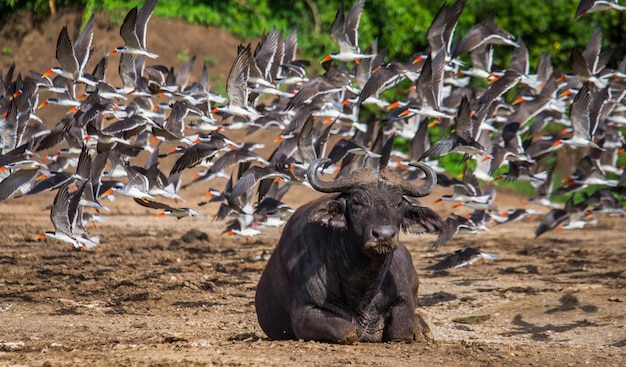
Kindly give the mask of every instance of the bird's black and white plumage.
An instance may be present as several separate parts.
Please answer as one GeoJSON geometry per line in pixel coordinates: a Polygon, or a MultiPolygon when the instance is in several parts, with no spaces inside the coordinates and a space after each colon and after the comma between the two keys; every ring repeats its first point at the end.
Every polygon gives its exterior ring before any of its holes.
{"type": "Polygon", "coordinates": [[[476,248],[464,248],[454,252],[439,262],[426,268],[428,270],[442,271],[452,269],[468,266],[484,260],[497,260],[498,254],[484,252],[476,248]]]}
{"type": "Polygon", "coordinates": [[[167,216],[173,216],[180,220],[185,217],[195,217],[202,218],[202,215],[194,209],[181,207],[174,207],[164,203],[159,202],[145,198],[134,198],[134,201],[138,204],[147,208],[156,209],[162,211],[156,217],[167,216]]]}
{"type": "Polygon", "coordinates": [[[61,66],[52,68],[43,75],[46,77],[56,74],[66,79],[76,82],[81,82],[94,86],[97,81],[85,75],[84,70],[91,53],[91,46],[93,38],[94,24],[94,16],[93,13],[78,36],[73,45],[70,39],[67,26],[63,27],[57,41],[56,53],[56,57],[61,66]]]}
{"type": "Polygon", "coordinates": [[[626,6],[619,5],[618,0],[580,0],[577,10],[575,14],[575,18],[577,19],[587,14],[603,11],[613,10],[618,11],[622,11],[626,10],[626,6]]]}
{"type": "Polygon", "coordinates": [[[344,14],[344,6],[342,2],[337,12],[331,28],[331,35],[333,39],[339,47],[340,51],[338,54],[332,54],[325,57],[321,62],[326,62],[332,59],[342,61],[352,61],[364,58],[370,58],[375,55],[369,54],[361,54],[358,43],[358,30],[361,14],[366,0],[358,0],[351,8],[347,15],[344,14]]]}
{"type": "Polygon", "coordinates": [[[50,237],[70,244],[75,249],[80,250],[93,248],[99,244],[99,237],[89,237],[82,224],[82,209],[79,204],[84,188],[88,181],[86,181],[73,193],[70,192],[70,188],[71,182],[67,182],[59,188],[54,200],[50,214],[50,218],[55,229],[54,231],[47,231],[39,237],[50,237]]]}
{"type": "Polygon", "coordinates": [[[120,35],[126,44],[111,51],[112,54],[119,53],[128,53],[147,57],[155,59],[159,56],[148,51],[146,47],[147,25],[157,4],[158,0],[147,0],[139,10],[136,7],[130,10],[124,20],[120,29],[120,35]]]}

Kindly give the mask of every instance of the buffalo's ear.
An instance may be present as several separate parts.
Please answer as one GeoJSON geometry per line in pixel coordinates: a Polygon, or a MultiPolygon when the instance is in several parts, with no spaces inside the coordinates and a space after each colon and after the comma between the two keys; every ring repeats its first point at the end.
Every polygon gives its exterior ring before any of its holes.
{"type": "Polygon", "coordinates": [[[346,226],[345,207],[345,198],[339,198],[336,200],[324,200],[315,208],[309,216],[309,221],[322,224],[328,226],[338,228],[343,228],[346,226]]]}
{"type": "Polygon", "coordinates": [[[445,229],[445,223],[438,214],[429,208],[414,205],[410,205],[406,211],[402,223],[403,231],[417,234],[426,233],[439,233],[445,229]]]}

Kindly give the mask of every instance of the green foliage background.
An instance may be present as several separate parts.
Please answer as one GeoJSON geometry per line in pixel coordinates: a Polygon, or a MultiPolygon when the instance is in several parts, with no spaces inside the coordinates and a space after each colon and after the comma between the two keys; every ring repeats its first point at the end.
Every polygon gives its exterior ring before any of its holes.
{"type": "MultiPolygon", "coordinates": [[[[565,71],[569,71],[569,58],[573,48],[584,49],[594,27],[600,24],[603,29],[603,48],[615,48],[610,66],[616,66],[625,54],[626,12],[605,12],[588,15],[578,20],[573,19],[578,4],[577,0],[530,0],[511,2],[504,2],[500,0],[468,0],[457,29],[456,36],[464,35],[474,24],[495,13],[498,25],[523,39],[530,49],[532,66],[536,64],[540,54],[544,52],[550,53],[555,65],[565,71]]],[[[294,26],[298,29],[300,50],[305,58],[317,59],[337,50],[330,37],[330,26],[342,0],[160,0],[155,12],[156,16],[181,18],[191,23],[215,26],[233,32],[244,40],[258,37],[275,24],[287,31],[294,26]]],[[[391,58],[402,61],[415,52],[423,50],[426,46],[426,32],[434,15],[442,4],[453,0],[412,1],[402,0],[367,0],[360,26],[360,45],[363,49],[377,37],[380,46],[389,48],[391,58]]],[[[142,0],[54,0],[55,7],[72,6],[83,8],[86,14],[96,11],[104,11],[110,14],[113,22],[120,23],[128,10],[134,6],[141,6],[142,0]]],[[[0,17],[6,17],[19,10],[32,9],[41,17],[48,16],[50,0],[0,0],[0,17]]],[[[500,47],[496,52],[495,66],[507,67],[510,57],[510,50],[500,47]]],[[[354,1],[346,1],[346,8],[350,7],[354,1]]]]}

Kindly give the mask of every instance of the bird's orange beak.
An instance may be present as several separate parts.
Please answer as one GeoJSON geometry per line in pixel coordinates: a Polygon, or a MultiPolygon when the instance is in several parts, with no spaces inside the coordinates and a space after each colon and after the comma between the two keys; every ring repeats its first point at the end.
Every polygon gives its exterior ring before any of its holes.
{"type": "Polygon", "coordinates": [[[571,89],[567,89],[564,91],[560,94],[559,93],[559,97],[567,96],[572,94],[572,90],[571,89]]]}
{"type": "Polygon", "coordinates": [[[425,59],[424,58],[422,55],[418,55],[414,60],[413,58],[412,64],[415,64],[425,59]]]}
{"type": "Polygon", "coordinates": [[[391,103],[388,107],[387,105],[387,110],[390,111],[398,107],[399,107],[400,104],[399,101],[398,101],[391,103]]]}

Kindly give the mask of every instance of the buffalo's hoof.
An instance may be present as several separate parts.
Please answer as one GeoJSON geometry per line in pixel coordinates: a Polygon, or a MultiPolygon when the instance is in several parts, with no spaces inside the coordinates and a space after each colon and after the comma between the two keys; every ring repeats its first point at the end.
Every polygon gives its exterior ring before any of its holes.
{"type": "Polygon", "coordinates": [[[337,341],[338,344],[352,344],[359,340],[358,337],[357,332],[358,331],[354,330],[347,334],[346,334],[344,338],[340,340],[337,341]]]}
{"type": "Polygon", "coordinates": [[[431,331],[429,326],[424,320],[421,315],[415,313],[415,327],[414,340],[418,342],[430,342],[435,341],[431,331]]]}

